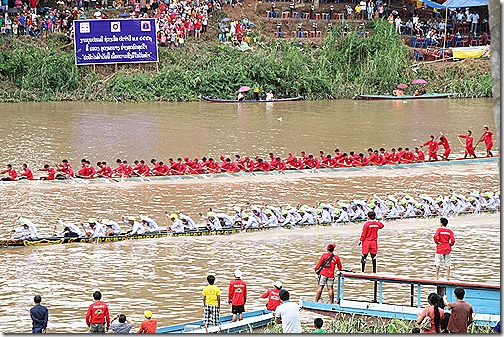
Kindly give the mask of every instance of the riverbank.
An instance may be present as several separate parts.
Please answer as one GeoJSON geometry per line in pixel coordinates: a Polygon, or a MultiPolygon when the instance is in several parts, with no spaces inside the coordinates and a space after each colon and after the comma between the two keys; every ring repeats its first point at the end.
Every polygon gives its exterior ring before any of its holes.
{"type": "Polygon", "coordinates": [[[356,31],[340,37],[341,26],[336,26],[318,49],[301,44],[294,40],[283,40],[269,39],[257,32],[250,33],[252,50],[242,51],[220,42],[198,41],[191,40],[182,48],[160,48],[158,70],[154,64],[132,65],[106,66],[75,66],[74,61],[73,45],[68,43],[64,35],[52,34],[46,40],[23,39],[5,40],[0,49],[0,102],[81,100],[86,101],[196,101],[200,95],[219,98],[234,98],[237,88],[243,85],[251,85],[256,79],[265,91],[272,90],[277,97],[303,96],[307,100],[351,98],[357,93],[380,94],[389,93],[399,83],[409,83],[414,79],[420,77],[428,81],[427,92],[457,92],[462,97],[490,97],[492,86],[489,60],[470,60],[427,64],[413,67],[412,50],[406,47],[390,25],[385,20],[375,20],[367,24],[371,30],[370,38],[360,38],[356,31]]]}

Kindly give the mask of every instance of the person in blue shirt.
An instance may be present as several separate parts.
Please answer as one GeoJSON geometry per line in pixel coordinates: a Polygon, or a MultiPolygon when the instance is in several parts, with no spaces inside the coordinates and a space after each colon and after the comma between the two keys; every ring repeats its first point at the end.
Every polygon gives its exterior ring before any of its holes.
{"type": "Polygon", "coordinates": [[[47,307],[41,305],[41,295],[35,295],[34,300],[35,306],[30,309],[30,316],[32,320],[32,333],[46,333],[47,326],[48,322],[48,316],[49,316],[47,307]]]}

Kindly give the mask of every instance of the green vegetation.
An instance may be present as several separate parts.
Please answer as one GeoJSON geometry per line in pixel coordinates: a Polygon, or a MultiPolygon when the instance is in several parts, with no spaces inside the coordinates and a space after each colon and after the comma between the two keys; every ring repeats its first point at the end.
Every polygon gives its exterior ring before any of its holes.
{"type": "MultiPolygon", "coordinates": [[[[405,321],[397,319],[366,318],[353,315],[348,315],[335,318],[325,317],[323,327],[329,334],[348,333],[359,333],[380,334],[403,333],[410,333],[412,328],[416,326],[416,323],[412,321],[405,321]]],[[[492,328],[489,326],[475,326],[473,323],[468,330],[469,333],[491,333],[492,328]]],[[[271,323],[260,333],[281,333],[282,329],[280,324],[271,323]]],[[[314,329],[312,324],[304,324],[302,327],[304,333],[311,333],[314,329]]]]}
{"type": "Polygon", "coordinates": [[[431,92],[458,92],[464,97],[490,97],[492,85],[490,69],[487,61],[467,61],[434,67],[428,65],[412,70],[412,51],[405,47],[392,27],[385,20],[373,20],[367,25],[371,32],[369,39],[360,37],[357,31],[352,31],[343,36],[341,26],[337,26],[319,49],[300,44],[294,40],[271,40],[266,43],[264,37],[255,31],[251,36],[253,50],[244,52],[220,43],[190,42],[180,49],[160,48],[159,72],[154,65],[119,65],[117,74],[114,66],[75,66],[72,45],[67,46],[64,36],[53,34],[47,41],[31,40],[6,40],[0,48],[0,101],[100,100],[107,101],[180,101],[197,100],[200,95],[218,98],[234,98],[238,87],[252,84],[256,79],[265,91],[272,90],[277,97],[303,96],[308,99],[352,98],[355,93],[389,94],[398,83],[409,83],[414,79],[420,77],[428,81],[427,90],[431,92]]]}

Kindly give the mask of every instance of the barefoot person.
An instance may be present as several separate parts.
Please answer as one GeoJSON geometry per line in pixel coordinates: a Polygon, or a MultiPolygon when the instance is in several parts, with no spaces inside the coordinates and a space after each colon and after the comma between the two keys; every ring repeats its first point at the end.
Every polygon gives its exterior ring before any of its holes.
{"type": "Polygon", "coordinates": [[[230,283],[228,291],[228,303],[232,305],[232,312],[233,316],[232,318],[232,322],[236,322],[238,320],[243,320],[243,313],[245,310],[244,306],[246,302],[247,292],[247,286],[245,282],[241,280],[242,274],[240,270],[236,269],[234,273],[235,280],[230,283]]]}
{"type": "Polygon", "coordinates": [[[457,137],[466,139],[465,140],[465,150],[464,159],[468,158],[467,157],[467,155],[472,156],[476,159],[476,155],[475,155],[473,143],[474,139],[472,135],[472,131],[470,130],[468,130],[466,135],[459,134],[457,137]]]}
{"type": "Polygon", "coordinates": [[[333,252],[336,246],[334,243],[330,243],[327,247],[327,252],[322,255],[314,269],[318,275],[318,288],[315,299],[315,302],[318,302],[321,296],[323,290],[326,285],[328,290],[329,296],[329,303],[334,303],[334,292],[333,288],[335,279],[335,269],[337,265],[339,271],[343,270],[342,269],[342,264],[340,258],[333,252]]]}
{"type": "Polygon", "coordinates": [[[360,238],[359,245],[362,245],[361,270],[363,273],[365,270],[365,266],[368,253],[371,255],[372,265],[373,269],[373,273],[377,273],[377,263],[376,258],[378,249],[378,245],[377,241],[378,237],[378,230],[384,228],[384,225],[380,221],[376,221],[376,214],[373,210],[367,213],[368,221],[363,225],[362,233],[360,238]]]}
{"type": "Polygon", "coordinates": [[[203,297],[204,311],[204,324],[205,330],[210,325],[219,326],[220,314],[221,290],[214,285],[215,281],[215,276],[209,274],[207,277],[208,286],[205,287],[202,292],[203,297]]]}
{"type": "Polygon", "coordinates": [[[448,160],[448,158],[451,152],[451,148],[449,143],[445,135],[441,132],[440,131],[440,136],[438,144],[439,146],[443,146],[445,150],[444,151],[442,155],[440,155],[444,160],[448,160]]]}
{"type": "Polygon", "coordinates": [[[448,223],[448,219],[441,217],[440,220],[440,228],[438,228],[434,236],[434,241],[437,245],[436,249],[435,260],[434,264],[436,267],[436,274],[435,279],[437,280],[439,276],[440,267],[446,266],[446,279],[449,280],[450,278],[450,256],[452,249],[452,247],[455,243],[455,238],[452,230],[446,227],[448,223]]]}
{"type": "Polygon", "coordinates": [[[493,138],[492,140],[493,133],[489,131],[488,125],[487,127],[485,124],[484,129],[484,133],[478,143],[484,141],[486,146],[486,153],[487,153],[486,157],[493,157],[493,155],[491,151],[493,144],[493,138]]]}

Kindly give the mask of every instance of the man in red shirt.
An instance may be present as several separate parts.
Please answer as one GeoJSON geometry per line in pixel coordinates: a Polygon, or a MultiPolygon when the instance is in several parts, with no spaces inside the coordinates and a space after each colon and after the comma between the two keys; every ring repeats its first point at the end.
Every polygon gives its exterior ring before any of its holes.
{"type": "Polygon", "coordinates": [[[428,154],[429,158],[429,161],[434,160],[438,160],[437,155],[438,148],[439,146],[436,140],[435,139],[434,135],[430,135],[430,140],[429,140],[422,145],[423,146],[421,147],[429,145],[429,150],[428,154]]]}
{"type": "Polygon", "coordinates": [[[17,174],[16,170],[13,169],[11,164],[7,164],[6,169],[0,172],[0,174],[6,174],[7,172],[8,176],[6,177],[4,177],[0,180],[5,181],[12,181],[16,180],[17,176],[17,174]]]}
{"type": "Polygon", "coordinates": [[[34,179],[32,171],[27,166],[27,164],[22,164],[23,171],[20,178],[18,179],[23,179],[32,180],[34,179]]]}
{"type": "Polygon", "coordinates": [[[110,319],[108,307],[105,303],[101,301],[102,295],[100,291],[94,291],[93,296],[95,302],[90,305],[87,312],[86,317],[86,323],[90,329],[90,333],[104,333],[109,330],[110,324],[110,319]]]}
{"type": "Polygon", "coordinates": [[[40,180],[54,180],[56,172],[54,168],[49,166],[48,164],[45,164],[43,168],[38,171],[47,171],[48,175],[45,177],[40,177],[40,180]]]}
{"type": "Polygon", "coordinates": [[[380,222],[375,220],[376,218],[376,214],[373,210],[367,213],[368,221],[363,225],[362,233],[360,238],[359,245],[363,244],[362,245],[361,271],[364,273],[367,256],[369,253],[371,256],[373,269],[373,273],[376,273],[377,269],[377,265],[376,258],[378,249],[378,245],[377,241],[378,237],[378,230],[384,228],[384,225],[380,222]]]}
{"type": "Polygon", "coordinates": [[[464,159],[466,159],[468,154],[473,157],[476,158],[476,156],[474,150],[472,132],[471,130],[468,130],[466,135],[459,134],[457,137],[466,139],[465,140],[465,152],[464,159]]]}
{"type": "Polygon", "coordinates": [[[67,159],[62,160],[62,163],[57,166],[56,171],[60,172],[62,173],[57,175],[57,179],[70,179],[74,178],[75,175],[72,167],[69,163],[67,159]]]}
{"type": "Polygon", "coordinates": [[[156,319],[152,319],[152,312],[150,311],[144,311],[144,313],[146,320],[144,320],[141,324],[139,330],[138,329],[137,333],[153,334],[156,333],[157,324],[157,320],[156,319]]]}
{"type": "Polygon", "coordinates": [[[441,132],[440,133],[440,139],[438,143],[438,146],[443,146],[445,150],[443,154],[441,156],[443,159],[448,160],[448,157],[451,151],[451,148],[449,143],[445,135],[441,132]]]}
{"type": "Polygon", "coordinates": [[[122,176],[125,170],[125,166],[122,161],[121,159],[117,159],[116,162],[117,166],[118,165],[113,171],[114,172],[116,176],[122,176]]]}
{"type": "Polygon", "coordinates": [[[415,149],[416,157],[415,157],[417,162],[423,162],[425,160],[425,156],[422,150],[421,150],[417,147],[415,147],[415,149]]]}
{"type": "Polygon", "coordinates": [[[493,138],[492,140],[493,133],[489,131],[489,129],[485,124],[484,129],[484,133],[479,142],[484,141],[486,145],[486,150],[487,154],[486,157],[493,157],[493,155],[491,151],[493,144],[493,138]]]}
{"type": "Polygon", "coordinates": [[[449,280],[450,278],[450,254],[452,250],[452,246],[455,244],[455,240],[454,235],[451,229],[446,228],[449,220],[443,217],[440,220],[440,226],[437,230],[433,238],[437,246],[436,249],[435,260],[434,264],[436,267],[436,280],[438,279],[441,266],[446,266],[446,279],[449,280]]]}
{"type": "Polygon", "coordinates": [[[243,320],[243,313],[245,310],[244,306],[246,302],[247,290],[246,291],[247,284],[241,279],[242,275],[241,270],[237,269],[234,272],[235,279],[230,283],[228,291],[228,303],[232,305],[232,313],[233,315],[232,322],[236,322],[238,318],[238,320],[243,320]]]}
{"type": "Polygon", "coordinates": [[[318,270],[318,288],[315,299],[315,302],[318,302],[320,298],[325,285],[327,285],[329,296],[329,303],[333,304],[334,300],[334,291],[333,289],[335,277],[335,269],[337,265],[339,271],[343,270],[342,269],[342,264],[340,259],[334,252],[336,244],[332,243],[327,246],[327,253],[322,254],[317,264],[313,269],[317,272],[318,270]]]}
{"type": "Polygon", "coordinates": [[[274,311],[281,303],[279,295],[279,291],[280,291],[282,287],[282,283],[279,281],[275,281],[273,284],[274,288],[269,289],[264,293],[261,296],[261,298],[268,298],[268,302],[266,305],[267,310],[274,311]]]}

